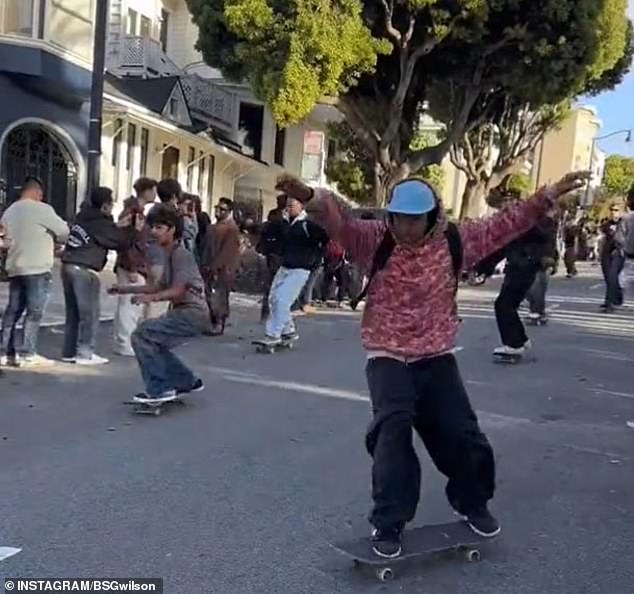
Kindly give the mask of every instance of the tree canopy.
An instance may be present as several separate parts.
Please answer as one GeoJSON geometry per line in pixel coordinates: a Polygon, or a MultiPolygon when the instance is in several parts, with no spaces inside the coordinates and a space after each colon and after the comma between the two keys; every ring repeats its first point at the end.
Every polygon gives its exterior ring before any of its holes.
{"type": "Polygon", "coordinates": [[[625,197],[634,183],[634,158],[617,155],[611,155],[606,159],[605,170],[602,185],[608,197],[625,197]]]}
{"type": "Polygon", "coordinates": [[[250,82],[256,94],[269,105],[279,125],[292,124],[304,118],[323,97],[333,97],[355,134],[372,157],[376,199],[380,199],[392,183],[431,163],[439,163],[464,133],[488,117],[487,100],[491,93],[509,94],[518,100],[555,104],[582,91],[589,81],[598,81],[622,60],[628,39],[627,0],[393,0],[186,0],[200,32],[198,46],[206,61],[232,79],[250,82]],[[422,105],[427,100],[446,127],[446,135],[434,145],[417,149],[412,142],[422,105]]]}
{"type": "MultiPolygon", "coordinates": [[[[374,180],[374,160],[366,145],[360,141],[351,126],[345,121],[329,124],[329,136],[336,146],[336,151],[328,156],[326,168],[326,174],[328,178],[337,184],[338,190],[349,198],[360,204],[374,204],[374,198],[373,186],[374,180]]],[[[429,181],[438,192],[442,192],[445,180],[444,169],[439,165],[432,164],[424,167],[419,171],[412,172],[429,181]]],[[[431,131],[417,131],[412,140],[412,145],[415,150],[435,145],[438,141],[438,134],[431,131]]]]}

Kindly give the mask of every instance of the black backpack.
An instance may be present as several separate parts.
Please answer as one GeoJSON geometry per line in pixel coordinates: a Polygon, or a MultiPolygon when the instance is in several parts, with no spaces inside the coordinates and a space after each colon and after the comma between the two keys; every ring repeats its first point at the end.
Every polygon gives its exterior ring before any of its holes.
{"type": "MultiPolygon", "coordinates": [[[[396,245],[393,237],[390,231],[386,230],[381,242],[374,255],[370,272],[366,284],[358,297],[351,299],[351,309],[356,310],[360,301],[366,297],[371,283],[377,272],[384,268],[396,245]]],[[[457,225],[449,221],[445,232],[445,236],[448,243],[455,280],[454,295],[457,293],[463,262],[463,249],[461,237],[457,225]]]]}

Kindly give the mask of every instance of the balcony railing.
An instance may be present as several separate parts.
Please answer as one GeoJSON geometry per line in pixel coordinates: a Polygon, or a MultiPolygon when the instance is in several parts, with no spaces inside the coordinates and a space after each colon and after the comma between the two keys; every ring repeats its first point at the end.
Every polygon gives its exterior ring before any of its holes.
{"type": "Polygon", "coordinates": [[[151,78],[165,76],[180,75],[180,70],[176,64],[166,56],[162,49],[159,41],[145,37],[127,36],[122,39],[115,52],[109,56],[109,69],[115,74],[147,77],[151,78]]]}
{"type": "Polygon", "coordinates": [[[193,114],[205,121],[223,128],[228,132],[232,132],[236,108],[238,104],[236,94],[223,88],[212,81],[201,77],[195,73],[181,76],[181,81],[188,103],[189,107],[193,114]]]}
{"type": "Polygon", "coordinates": [[[34,25],[37,12],[39,8],[39,0],[0,0],[0,33],[28,37],[34,37],[35,29],[34,25]]]}
{"type": "Polygon", "coordinates": [[[196,117],[228,132],[232,132],[238,101],[236,94],[223,88],[212,81],[195,74],[185,74],[163,51],[159,42],[150,38],[126,36],[110,50],[112,51],[108,57],[108,69],[117,76],[135,76],[149,78],[169,76],[179,76],[189,108],[196,117]]]}

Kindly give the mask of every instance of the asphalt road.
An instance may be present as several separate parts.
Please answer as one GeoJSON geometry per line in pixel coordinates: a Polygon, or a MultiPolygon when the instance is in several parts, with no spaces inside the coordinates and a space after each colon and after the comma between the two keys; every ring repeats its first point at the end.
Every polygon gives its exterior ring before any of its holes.
{"type": "MultiPolygon", "coordinates": [[[[491,306],[497,282],[461,292],[461,313],[465,322],[459,337],[461,368],[476,409],[497,453],[498,491],[492,507],[503,523],[503,535],[485,549],[483,562],[471,565],[450,557],[407,567],[398,580],[386,585],[352,569],[350,562],[329,548],[328,542],[368,533],[369,461],[362,444],[369,413],[356,314],[328,313],[300,319],[302,339],[296,350],[272,356],[256,355],[247,341],[260,331],[255,310],[239,310],[227,337],[202,340],[184,347],[184,356],[206,380],[207,391],[191,397],[187,405],[156,418],[136,416],[122,402],[141,388],[134,361],[118,359],[105,368],[80,370],[61,364],[48,370],[8,372],[0,381],[0,547],[20,547],[22,552],[0,561],[0,577],[163,577],[168,594],[208,594],[419,592],[438,594],[631,594],[634,590],[634,431],[624,424],[634,417],[634,308],[627,307],[611,317],[598,313],[602,290],[594,269],[576,280],[555,279],[551,289],[551,325],[531,330],[537,362],[503,367],[491,363],[490,351],[498,342],[491,306]]],[[[453,517],[443,495],[444,481],[421,450],[424,476],[422,498],[416,523],[440,523],[453,517]]],[[[61,335],[48,329],[43,338],[44,354],[59,355],[61,335]]],[[[110,328],[103,326],[104,353],[110,328]]]]}

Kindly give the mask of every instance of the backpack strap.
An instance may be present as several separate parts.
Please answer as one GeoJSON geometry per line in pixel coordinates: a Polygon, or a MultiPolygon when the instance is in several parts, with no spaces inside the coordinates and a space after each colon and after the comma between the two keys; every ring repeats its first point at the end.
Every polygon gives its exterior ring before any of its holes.
{"type": "MultiPolygon", "coordinates": [[[[395,247],[395,241],[390,231],[386,230],[382,240],[374,255],[370,272],[364,287],[360,294],[355,298],[351,299],[351,306],[354,311],[361,300],[366,297],[372,280],[379,271],[384,268],[395,247]]],[[[463,264],[463,249],[461,237],[457,226],[454,222],[449,222],[445,233],[451,258],[455,282],[454,294],[458,293],[457,292],[463,264]]]]}
{"type": "Polygon", "coordinates": [[[459,230],[456,224],[450,221],[447,226],[445,234],[447,240],[451,258],[453,271],[455,279],[455,293],[457,293],[459,281],[461,276],[464,258],[462,241],[459,230]]]}
{"type": "Polygon", "coordinates": [[[370,272],[364,287],[357,297],[352,298],[350,304],[352,309],[355,311],[360,301],[366,298],[371,283],[377,272],[383,268],[384,268],[395,247],[395,241],[389,229],[386,230],[379,246],[374,254],[370,272]]]}

